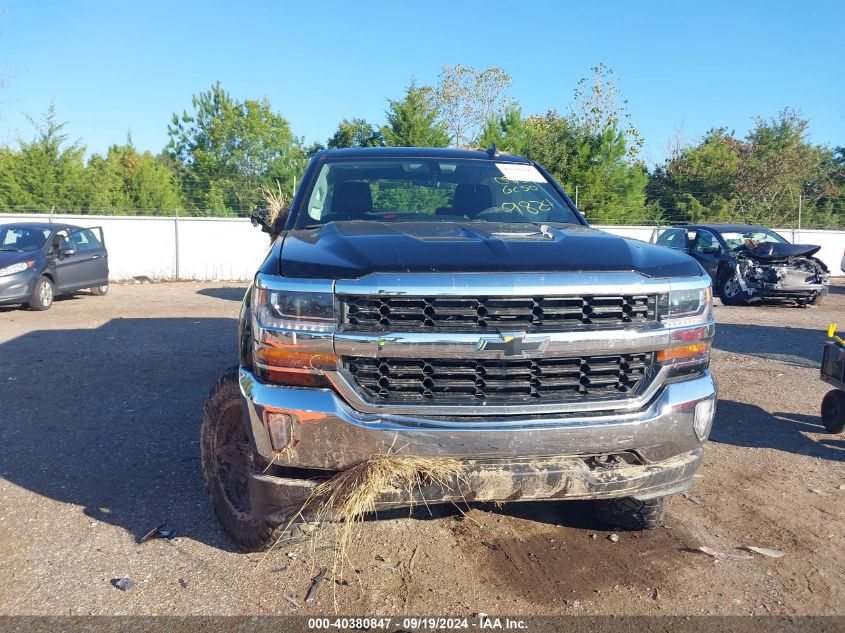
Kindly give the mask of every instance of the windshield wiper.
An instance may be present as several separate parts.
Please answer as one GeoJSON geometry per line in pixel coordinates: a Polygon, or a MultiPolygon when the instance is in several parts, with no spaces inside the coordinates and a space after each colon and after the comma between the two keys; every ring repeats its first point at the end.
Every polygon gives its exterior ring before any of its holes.
{"type": "Polygon", "coordinates": [[[0,247],[0,251],[18,251],[18,249],[10,247],[0,247]]]}

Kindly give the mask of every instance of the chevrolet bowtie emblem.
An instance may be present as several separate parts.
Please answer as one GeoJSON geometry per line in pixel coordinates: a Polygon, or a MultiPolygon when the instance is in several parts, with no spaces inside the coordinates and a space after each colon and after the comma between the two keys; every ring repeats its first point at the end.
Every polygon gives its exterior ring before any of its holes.
{"type": "Polygon", "coordinates": [[[549,342],[549,337],[531,337],[529,341],[526,333],[507,334],[503,333],[496,337],[481,337],[475,347],[475,352],[488,351],[496,351],[501,352],[500,357],[525,357],[527,352],[538,351],[544,351],[549,342]]]}

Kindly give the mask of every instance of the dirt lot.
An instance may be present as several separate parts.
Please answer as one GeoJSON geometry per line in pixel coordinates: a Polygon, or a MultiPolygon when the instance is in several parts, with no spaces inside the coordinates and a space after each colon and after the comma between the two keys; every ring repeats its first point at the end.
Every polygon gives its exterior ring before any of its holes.
{"type": "MultiPolygon", "coordinates": [[[[717,308],[718,330],[713,365],[721,389],[712,441],[690,497],[673,497],[664,528],[648,533],[621,533],[615,544],[592,518],[589,503],[476,506],[464,514],[453,508],[381,516],[361,526],[350,553],[344,586],[329,579],[301,614],[358,614],[425,614],[467,616],[477,612],[508,615],[551,614],[845,614],[845,439],[823,433],[817,410],[827,387],[818,380],[818,359],[826,325],[844,314],[845,285],[839,284],[819,308],[717,308]],[[700,546],[741,555],[740,546],[759,546],[782,550],[785,557],[719,561],[687,549],[700,546]]],[[[0,307],[0,614],[224,614],[293,613],[283,594],[302,602],[314,574],[333,560],[330,533],[315,544],[277,550],[265,558],[235,552],[216,523],[202,486],[198,454],[198,427],[204,400],[216,377],[235,360],[235,320],[244,286],[184,283],[115,286],[105,299],[84,295],[60,301],[46,314],[0,307]],[[178,530],[178,538],[137,545],[136,538],[163,522],[178,530]],[[138,584],[129,592],[118,591],[109,582],[127,574],[138,584]]]]}

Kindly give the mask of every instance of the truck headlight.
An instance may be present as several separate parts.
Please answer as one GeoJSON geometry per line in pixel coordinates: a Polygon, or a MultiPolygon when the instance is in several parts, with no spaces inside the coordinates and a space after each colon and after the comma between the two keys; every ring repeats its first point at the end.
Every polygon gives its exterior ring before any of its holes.
{"type": "Polygon", "coordinates": [[[287,282],[287,287],[273,287],[259,276],[253,288],[252,300],[253,332],[253,362],[260,377],[271,382],[297,386],[326,386],[323,371],[337,369],[339,360],[333,352],[333,335],[336,328],[335,303],[331,285],[299,283],[295,280],[287,282]]]}
{"type": "Polygon", "coordinates": [[[256,287],[254,291],[253,306],[255,317],[260,327],[308,332],[332,332],[335,328],[334,299],[331,293],[274,290],[256,287]]]}
{"type": "Polygon", "coordinates": [[[35,260],[31,260],[29,261],[21,262],[10,265],[0,269],[0,277],[6,276],[18,273],[23,272],[31,268],[35,265],[35,260]]]}
{"type": "Polygon", "coordinates": [[[681,327],[698,325],[710,321],[712,317],[712,288],[708,285],[708,287],[671,290],[668,294],[662,313],[661,321],[668,327],[681,327]]]}
{"type": "Polygon", "coordinates": [[[661,365],[671,367],[669,379],[680,380],[695,377],[709,366],[711,343],[714,331],[712,309],[712,289],[709,285],[701,287],[672,289],[660,299],[660,319],[663,325],[671,329],[671,341],[668,347],[657,352],[654,359],[661,365]]]}

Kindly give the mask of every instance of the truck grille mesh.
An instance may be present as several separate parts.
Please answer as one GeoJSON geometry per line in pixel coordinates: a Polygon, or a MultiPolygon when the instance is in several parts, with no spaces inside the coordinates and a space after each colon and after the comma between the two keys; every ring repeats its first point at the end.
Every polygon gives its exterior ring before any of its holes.
{"type": "Polygon", "coordinates": [[[479,360],[371,358],[343,358],[343,367],[365,399],[373,403],[417,402],[422,404],[488,402],[512,403],[563,400],[575,397],[597,398],[630,393],[636,389],[652,362],[652,353],[609,356],[596,356],[565,358],[542,358],[531,360],[479,360]]]}
{"type": "Polygon", "coordinates": [[[342,322],[345,327],[360,331],[455,330],[472,331],[515,327],[532,330],[558,330],[593,325],[617,326],[647,322],[656,318],[656,296],[642,295],[544,297],[453,297],[351,296],[340,296],[342,308],[342,322]]]}

